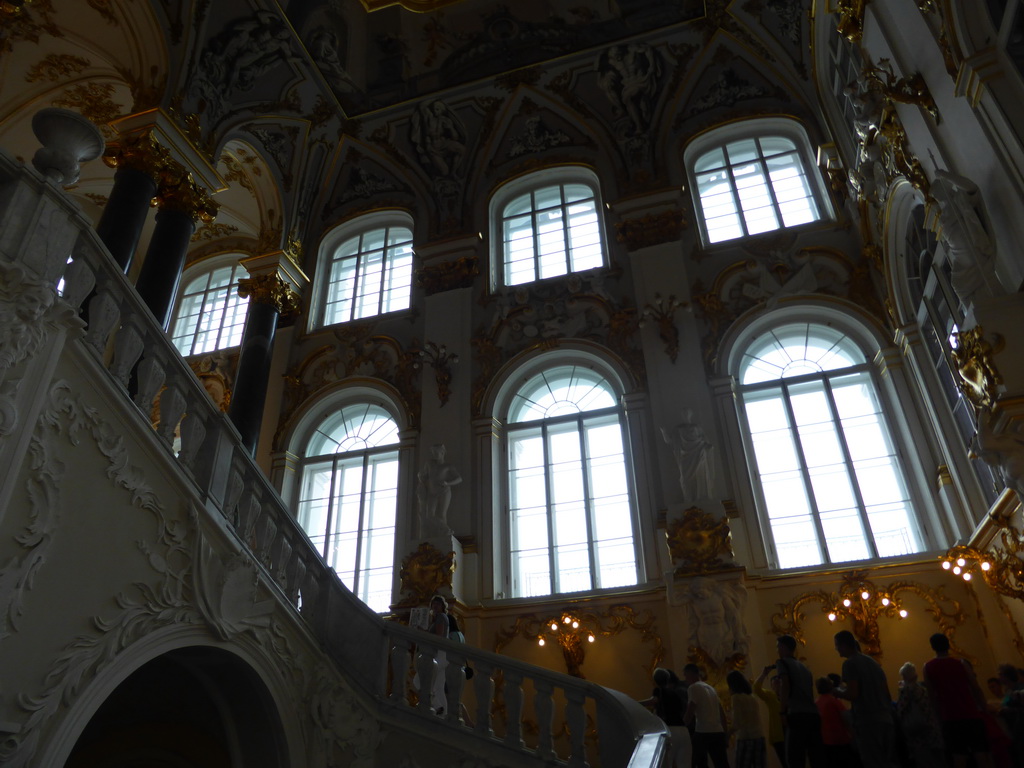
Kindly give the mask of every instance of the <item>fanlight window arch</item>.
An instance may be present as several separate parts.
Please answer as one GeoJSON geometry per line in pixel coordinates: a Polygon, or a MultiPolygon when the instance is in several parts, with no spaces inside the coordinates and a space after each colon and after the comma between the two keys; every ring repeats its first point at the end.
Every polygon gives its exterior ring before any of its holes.
{"type": "Polygon", "coordinates": [[[181,292],[174,321],[171,327],[171,339],[181,354],[186,357],[237,346],[241,343],[249,300],[238,296],[238,280],[248,276],[247,270],[237,261],[232,264],[215,265],[190,275],[181,292]]]}
{"type": "Polygon", "coordinates": [[[857,343],[841,331],[825,325],[800,322],[783,325],[759,335],[747,347],[739,364],[741,415],[746,427],[756,488],[777,566],[791,568],[905,555],[924,549],[904,475],[868,360],[857,343]]]}
{"type": "Polygon", "coordinates": [[[307,441],[302,461],[297,510],[299,521],[317,549],[346,585],[375,611],[384,613],[389,609],[392,593],[399,466],[399,431],[397,423],[385,409],[375,404],[354,402],[327,415],[307,441]]]}
{"type": "Polygon", "coordinates": [[[633,492],[630,480],[618,394],[606,379],[593,370],[575,365],[558,365],[533,374],[513,393],[507,413],[507,482],[511,596],[526,597],[635,585],[637,578],[633,492]]]}

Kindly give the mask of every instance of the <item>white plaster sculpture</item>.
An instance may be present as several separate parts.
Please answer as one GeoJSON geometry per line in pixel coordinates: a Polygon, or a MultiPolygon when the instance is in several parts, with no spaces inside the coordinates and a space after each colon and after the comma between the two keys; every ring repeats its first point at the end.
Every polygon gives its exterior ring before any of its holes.
{"type": "Polygon", "coordinates": [[[965,177],[941,169],[936,171],[935,178],[930,187],[930,193],[938,203],[940,210],[941,240],[945,246],[952,268],[951,281],[953,288],[967,307],[973,306],[975,296],[993,297],[1002,293],[994,272],[995,247],[985,228],[979,210],[982,202],[978,186],[965,177]]]}
{"type": "Polygon", "coordinates": [[[655,106],[660,77],[662,73],[661,61],[656,51],[645,43],[632,43],[627,45],[614,45],[598,60],[598,68],[600,72],[599,83],[612,105],[615,115],[625,114],[630,124],[630,135],[642,134],[649,127],[655,106]]]}
{"type": "Polygon", "coordinates": [[[684,595],[686,599],[690,633],[687,645],[703,650],[719,666],[736,654],[746,655],[749,650],[749,636],[746,629],[743,614],[746,601],[746,588],[736,581],[722,582],[703,577],[698,577],[691,580],[685,589],[684,595]]]}
{"type": "Polygon", "coordinates": [[[425,169],[437,178],[453,177],[459,169],[466,150],[466,131],[461,121],[447,105],[438,100],[422,102],[411,119],[411,140],[415,147],[420,161],[425,169]]]}
{"type": "Polygon", "coordinates": [[[1024,504],[1024,427],[1018,422],[1011,422],[997,432],[993,427],[991,415],[982,414],[979,420],[976,438],[977,455],[992,466],[1002,478],[1007,487],[1015,491],[1020,501],[1024,504]]]}
{"type": "Polygon", "coordinates": [[[447,523],[447,514],[451,499],[452,487],[462,482],[462,477],[454,465],[445,462],[446,449],[444,444],[436,444],[430,448],[431,457],[418,472],[417,498],[419,506],[420,535],[425,537],[449,535],[451,531],[447,523]]]}
{"type": "Polygon", "coordinates": [[[674,427],[662,427],[663,438],[672,448],[679,472],[679,481],[683,496],[684,505],[692,504],[698,500],[711,497],[714,480],[713,446],[706,438],[703,428],[695,422],[692,409],[684,409],[681,414],[682,422],[674,427]]]}

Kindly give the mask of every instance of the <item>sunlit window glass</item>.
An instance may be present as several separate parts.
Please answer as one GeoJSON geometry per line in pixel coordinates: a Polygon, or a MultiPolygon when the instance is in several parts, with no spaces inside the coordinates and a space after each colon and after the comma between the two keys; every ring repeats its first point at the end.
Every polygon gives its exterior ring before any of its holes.
{"type": "Polygon", "coordinates": [[[412,232],[404,227],[387,227],[364,232],[345,241],[333,251],[327,271],[326,294],[323,311],[323,325],[330,325],[405,309],[410,307],[413,265],[412,232]]]}
{"type": "Polygon", "coordinates": [[[832,328],[797,322],[764,333],[748,349],[740,366],[741,400],[760,490],[778,567],[791,568],[910,554],[923,549],[908,491],[865,354],[850,338],[832,328]]]}
{"type": "Polygon", "coordinates": [[[249,301],[238,296],[238,280],[249,275],[240,264],[215,268],[198,275],[189,280],[182,291],[171,333],[172,341],[183,356],[197,355],[240,345],[249,301]]]}
{"type": "Polygon", "coordinates": [[[632,504],[618,400],[608,381],[593,371],[573,366],[562,366],[544,371],[528,379],[514,396],[508,415],[508,450],[512,596],[538,596],[637,584],[637,573],[632,504]]]}
{"type": "Polygon", "coordinates": [[[377,405],[355,404],[342,408],[325,419],[307,443],[302,469],[297,517],[314,545],[346,585],[373,610],[385,613],[390,607],[394,556],[398,479],[398,427],[388,413],[377,405]]]}
{"type": "Polygon", "coordinates": [[[505,205],[500,221],[503,258],[503,277],[505,285],[515,285],[603,266],[604,256],[594,191],[586,184],[557,184],[532,190],[516,197],[505,205]]]}

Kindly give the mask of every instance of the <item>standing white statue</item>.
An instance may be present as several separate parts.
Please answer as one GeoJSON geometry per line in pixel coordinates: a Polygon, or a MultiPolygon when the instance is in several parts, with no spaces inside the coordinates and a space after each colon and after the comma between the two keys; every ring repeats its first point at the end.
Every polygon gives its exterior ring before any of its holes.
{"type": "Polygon", "coordinates": [[[970,308],[976,296],[994,296],[1003,293],[994,271],[995,247],[983,223],[979,210],[981,199],[979,188],[968,179],[945,170],[937,170],[930,191],[940,207],[941,240],[945,246],[952,269],[951,278],[952,286],[963,303],[970,308]]]}
{"type": "Polygon", "coordinates": [[[672,428],[662,426],[662,432],[665,442],[672,447],[674,457],[678,466],[680,487],[683,493],[683,504],[691,504],[701,499],[711,497],[714,480],[713,445],[707,440],[703,428],[695,422],[692,409],[684,409],[681,414],[682,422],[672,428]]]}
{"type": "Polygon", "coordinates": [[[447,514],[452,494],[451,487],[462,482],[461,475],[453,465],[445,462],[446,449],[444,444],[437,444],[430,447],[431,457],[418,472],[417,498],[419,506],[420,535],[424,536],[445,535],[451,532],[447,522],[447,514]]]}

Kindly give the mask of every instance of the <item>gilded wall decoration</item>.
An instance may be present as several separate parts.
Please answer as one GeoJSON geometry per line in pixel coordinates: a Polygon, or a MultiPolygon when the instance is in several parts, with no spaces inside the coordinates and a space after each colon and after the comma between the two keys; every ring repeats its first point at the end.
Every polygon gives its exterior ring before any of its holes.
{"type": "Polygon", "coordinates": [[[226,414],[232,398],[234,373],[237,369],[238,355],[237,349],[234,354],[224,355],[217,353],[187,359],[186,361],[220,411],[226,414]]]}
{"type": "Polygon", "coordinates": [[[943,568],[969,582],[973,576],[979,576],[998,594],[1024,601],[1024,533],[1008,522],[1002,521],[999,525],[999,532],[985,551],[970,545],[958,545],[948,550],[942,561],[943,568]]]}
{"type": "Polygon", "coordinates": [[[408,554],[403,560],[400,571],[400,590],[402,595],[396,607],[408,607],[426,605],[433,595],[443,590],[451,591],[453,576],[457,566],[454,551],[445,553],[423,541],[415,552],[408,554]]]}
{"type": "Polygon", "coordinates": [[[299,134],[299,127],[292,125],[276,126],[272,129],[265,127],[250,127],[249,131],[262,145],[276,164],[281,176],[282,187],[286,192],[291,190],[294,182],[294,176],[292,168],[292,159],[299,146],[298,138],[299,134]]]}
{"type": "MultiPolygon", "coordinates": [[[[451,395],[451,381],[452,377],[451,366],[458,364],[460,358],[457,354],[448,352],[445,345],[438,345],[431,341],[427,340],[419,351],[420,358],[434,370],[438,398],[441,408],[446,405],[451,395]]],[[[419,367],[419,363],[413,362],[413,367],[419,367]]]]}
{"type": "Polygon", "coordinates": [[[716,520],[715,516],[697,507],[691,507],[684,512],[682,517],[670,522],[666,530],[666,535],[673,562],[676,566],[675,576],[683,576],[708,573],[736,568],[731,539],[731,529],[726,519],[716,520]]]}
{"type": "Polygon", "coordinates": [[[959,375],[958,384],[965,397],[979,410],[989,410],[993,408],[998,397],[1002,378],[994,363],[994,356],[1005,347],[1005,341],[1001,335],[993,334],[987,338],[981,325],[955,334],[956,344],[951,350],[953,361],[959,375]]]}
{"type": "Polygon", "coordinates": [[[556,284],[518,286],[488,296],[492,311],[491,325],[479,327],[471,339],[476,375],[472,386],[474,414],[479,415],[485,391],[502,364],[515,355],[528,349],[555,349],[563,339],[589,340],[605,346],[621,357],[640,382],[645,376],[642,351],[639,340],[639,320],[636,308],[617,305],[605,286],[607,277],[617,278],[618,274],[593,271],[585,274],[575,274],[556,284]]]}
{"type": "Polygon", "coordinates": [[[679,302],[673,294],[664,299],[660,294],[655,293],[653,301],[646,303],[641,313],[639,327],[643,328],[648,323],[653,321],[658,331],[659,337],[664,345],[666,354],[674,364],[677,360],[679,349],[679,333],[674,321],[676,311],[680,308],[688,306],[688,302],[679,302]]]}
{"type": "Polygon", "coordinates": [[[427,296],[451,290],[472,287],[474,280],[479,274],[479,259],[475,257],[463,257],[458,259],[424,266],[417,273],[417,283],[423,287],[427,296]]]}
{"type": "Polygon", "coordinates": [[[26,82],[38,82],[43,81],[56,82],[82,72],[91,65],[90,61],[82,57],[69,54],[55,54],[51,53],[31,67],[25,75],[26,82]]]}
{"type": "Polygon", "coordinates": [[[665,657],[664,645],[655,625],[655,616],[648,610],[638,613],[629,605],[615,605],[600,613],[577,610],[569,608],[542,615],[531,613],[518,616],[513,625],[499,630],[495,635],[494,652],[499,654],[517,637],[533,641],[554,639],[563,652],[563,660],[569,673],[583,678],[580,668],[585,656],[583,642],[587,642],[587,636],[593,636],[595,640],[612,637],[628,630],[639,632],[643,642],[651,645],[651,659],[645,668],[649,676],[665,657]],[[577,627],[572,626],[573,621],[577,623],[577,627]]]}
{"type": "Polygon", "coordinates": [[[124,108],[113,101],[115,86],[109,83],[90,82],[76,84],[65,89],[63,93],[51,103],[55,106],[75,110],[110,134],[110,130],[106,124],[115,119],[124,112],[124,108]]]}
{"type": "Polygon", "coordinates": [[[191,242],[208,242],[226,237],[239,231],[237,226],[210,221],[205,223],[196,230],[191,239],[191,242]]]}
{"type": "Polygon", "coordinates": [[[684,213],[680,210],[667,210],[660,213],[653,213],[620,221],[615,224],[617,241],[626,245],[630,252],[664,243],[677,241],[688,226],[684,213]]]}
{"type": "Polygon", "coordinates": [[[843,574],[840,588],[834,592],[818,591],[808,592],[798,596],[786,604],[779,604],[780,611],[772,615],[769,633],[775,635],[788,634],[805,643],[804,628],[807,617],[804,611],[805,606],[816,603],[820,606],[820,611],[838,631],[840,622],[849,619],[852,623],[851,630],[865,653],[877,658],[882,656],[879,620],[883,618],[899,621],[910,614],[903,601],[903,595],[913,595],[926,605],[925,612],[932,617],[939,629],[949,637],[955,653],[966,658],[972,658],[957,646],[953,636],[956,628],[965,623],[966,619],[960,603],[947,595],[942,587],[936,589],[911,581],[899,581],[880,587],[867,578],[868,571],[853,571],[843,574]]]}
{"type": "Polygon", "coordinates": [[[64,34],[55,20],[56,11],[51,0],[36,0],[25,4],[15,4],[8,2],[0,2],[0,19],[4,33],[0,38],[0,56],[11,51],[15,43],[22,42],[38,43],[44,35],[63,38],[64,34]]]}
{"type": "Polygon", "coordinates": [[[837,27],[840,34],[851,42],[858,43],[862,37],[863,31],[865,10],[869,0],[837,0],[835,11],[838,15],[837,27]]]}
{"type": "Polygon", "coordinates": [[[112,0],[87,0],[88,5],[99,13],[102,18],[111,25],[116,26],[120,26],[120,21],[113,12],[112,7],[112,0]]]}
{"type": "Polygon", "coordinates": [[[100,208],[104,207],[108,201],[108,196],[97,193],[84,193],[84,196],[100,208]]]}

